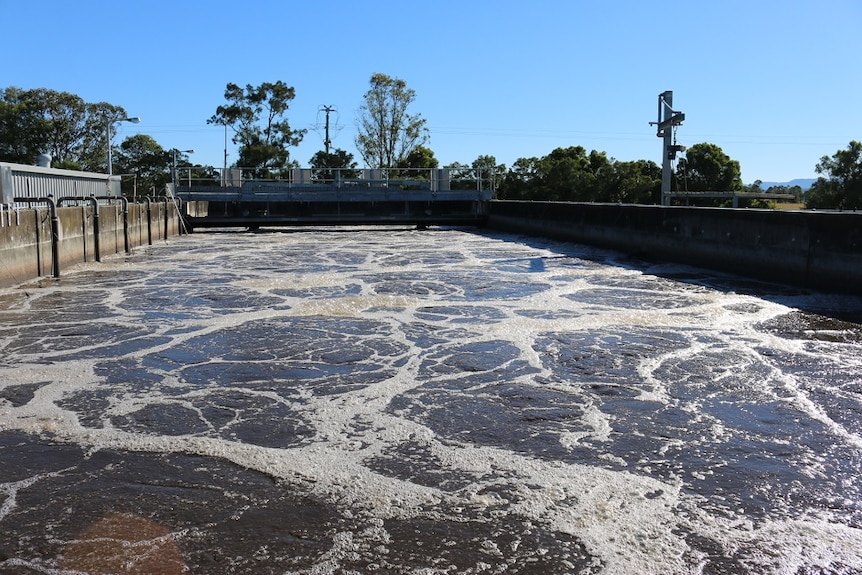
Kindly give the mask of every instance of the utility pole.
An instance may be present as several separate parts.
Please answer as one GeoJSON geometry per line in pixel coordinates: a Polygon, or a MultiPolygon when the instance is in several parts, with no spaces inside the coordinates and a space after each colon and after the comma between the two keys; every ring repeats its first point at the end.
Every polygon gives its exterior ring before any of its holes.
{"type": "Polygon", "coordinates": [[[672,161],[676,158],[676,153],[684,151],[686,147],[673,144],[673,127],[681,124],[685,119],[684,113],[673,110],[673,91],[666,91],[658,96],[658,118],[656,122],[650,122],[650,125],[657,125],[657,136],[663,138],[662,182],[661,191],[661,205],[670,205],[670,198],[672,174],[672,161]]]}
{"type": "Polygon", "coordinates": [[[325,138],[324,142],[326,155],[329,155],[331,143],[329,130],[330,126],[329,115],[331,111],[336,111],[336,108],[334,106],[322,105],[321,110],[325,112],[326,116],[325,127],[325,138]]]}

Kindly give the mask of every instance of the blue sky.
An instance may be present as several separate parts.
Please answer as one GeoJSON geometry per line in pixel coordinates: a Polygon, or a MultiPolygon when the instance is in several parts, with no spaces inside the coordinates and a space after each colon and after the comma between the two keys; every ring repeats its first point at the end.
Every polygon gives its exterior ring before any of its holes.
{"type": "MultiPolygon", "coordinates": [[[[45,88],[74,93],[89,102],[107,101],[143,119],[139,125],[120,125],[115,143],[134,133],[148,133],[165,148],[197,149],[190,161],[221,167],[224,160],[224,130],[205,123],[221,103],[227,82],[243,85],[282,80],[297,90],[287,118],[293,127],[309,129],[302,144],[290,154],[303,165],[324,146],[322,105],[338,107],[331,116],[333,145],[355,154],[355,116],[374,72],[401,78],[418,94],[411,110],[427,119],[431,148],[441,163],[470,163],[480,155],[491,155],[509,167],[518,158],[548,155],[554,148],[575,145],[602,151],[619,160],[651,159],[661,164],[661,141],[648,123],[656,119],[658,93],[673,90],[674,107],[687,115],[677,134],[678,144],[714,143],[741,164],[744,182],[816,177],[814,169],[821,156],[830,155],[862,137],[862,3],[858,0],[710,0],[674,3],[627,0],[474,0],[421,2],[373,0],[301,0],[191,1],[1,0],[4,56],[0,71],[0,87],[45,88]]],[[[228,143],[229,162],[236,159],[235,145],[228,143]]]]}

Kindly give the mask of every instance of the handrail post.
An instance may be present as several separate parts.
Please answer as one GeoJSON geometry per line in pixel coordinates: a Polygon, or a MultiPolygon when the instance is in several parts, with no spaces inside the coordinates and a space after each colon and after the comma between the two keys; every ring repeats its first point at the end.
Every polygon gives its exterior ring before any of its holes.
{"type": "Polygon", "coordinates": [[[52,251],[52,267],[53,277],[60,278],[59,246],[59,217],[58,217],[56,205],[52,197],[49,196],[44,199],[48,204],[51,215],[51,231],[52,239],[51,243],[52,251]]]}
{"type": "Polygon", "coordinates": [[[94,242],[95,261],[101,262],[100,245],[100,232],[99,207],[98,200],[93,196],[84,199],[92,202],[93,210],[93,220],[94,242]]]}
{"type": "Polygon", "coordinates": [[[125,254],[131,254],[130,240],[129,229],[129,224],[128,220],[129,216],[128,205],[128,199],[123,196],[119,198],[122,202],[123,226],[125,254]]]}
{"type": "Polygon", "coordinates": [[[146,203],[147,230],[148,245],[152,245],[152,238],[151,215],[151,200],[149,196],[145,196],[144,199],[146,203]]]}

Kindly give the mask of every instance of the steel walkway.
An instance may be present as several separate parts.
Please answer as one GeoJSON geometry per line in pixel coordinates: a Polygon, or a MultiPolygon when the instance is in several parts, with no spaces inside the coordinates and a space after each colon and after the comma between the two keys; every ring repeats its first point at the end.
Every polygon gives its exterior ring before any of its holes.
{"type": "Polygon", "coordinates": [[[418,225],[483,225],[487,217],[487,206],[493,195],[491,189],[449,189],[450,181],[439,179],[383,179],[357,178],[317,183],[304,181],[250,180],[236,186],[176,185],[176,195],[182,202],[185,221],[188,228],[239,227],[257,228],[275,226],[378,224],[418,225]]]}

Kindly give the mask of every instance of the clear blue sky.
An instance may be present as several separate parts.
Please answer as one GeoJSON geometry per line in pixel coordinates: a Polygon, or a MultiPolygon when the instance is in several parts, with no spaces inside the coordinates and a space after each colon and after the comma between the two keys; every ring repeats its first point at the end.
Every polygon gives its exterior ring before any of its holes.
{"type": "MultiPolygon", "coordinates": [[[[545,156],[555,148],[576,145],[602,151],[619,160],[651,159],[661,164],[661,141],[648,123],[656,119],[658,93],[672,89],[675,107],[688,117],[678,131],[678,144],[715,143],[741,164],[744,182],[812,178],[817,161],[862,138],[862,0],[709,0],[690,2],[650,2],[643,0],[438,0],[431,2],[368,0],[247,0],[243,2],[165,0],[0,0],[3,52],[0,87],[45,88],[77,94],[88,102],[106,101],[142,118],[140,125],[122,124],[115,142],[139,132],[149,134],[165,148],[196,149],[191,161],[221,167],[224,155],[224,131],[205,122],[222,102],[227,82],[243,85],[282,80],[297,90],[287,118],[293,127],[310,130],[291,156],[304,165],[323,145],[323,105],[335,106],[333,145],[355,154],[355,115],[376,71],[403,79],[418,94],[411,110],[427,119],[431,148],[441,163],[470,163],[480,155],[491,155],[508,166],[521,157],[545,156]]],[[[228,143],[229,162],[236,159],[235,145],[228,143]]]]}

